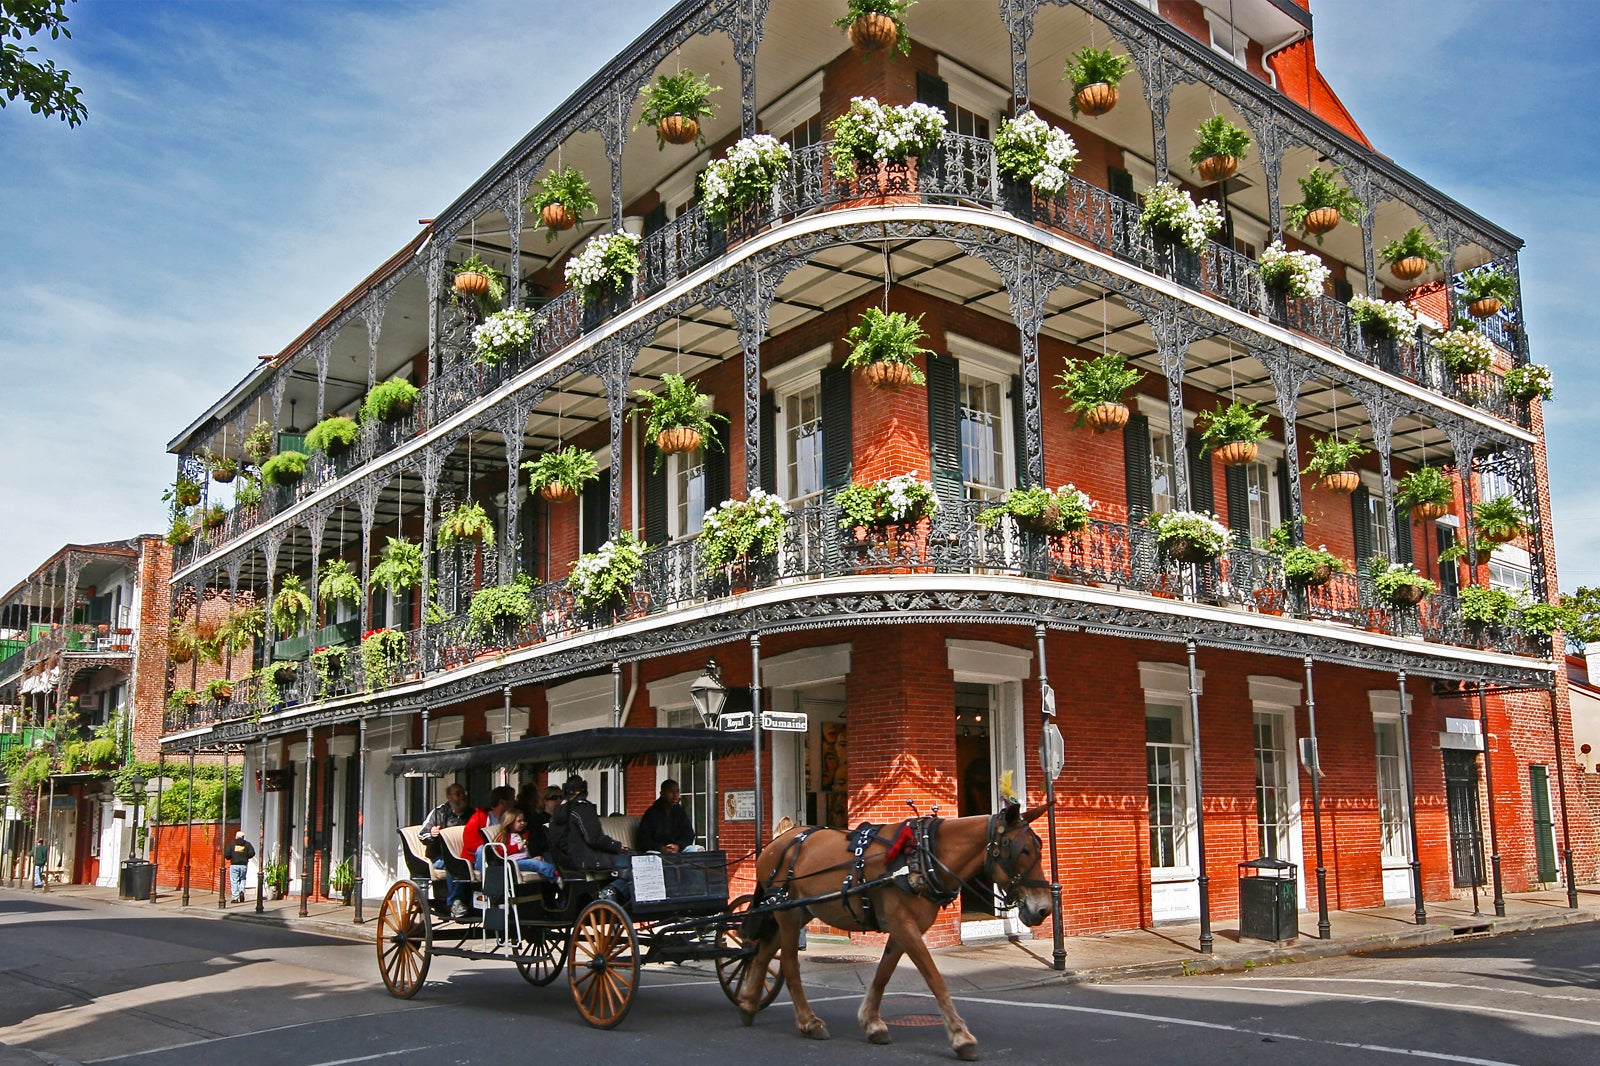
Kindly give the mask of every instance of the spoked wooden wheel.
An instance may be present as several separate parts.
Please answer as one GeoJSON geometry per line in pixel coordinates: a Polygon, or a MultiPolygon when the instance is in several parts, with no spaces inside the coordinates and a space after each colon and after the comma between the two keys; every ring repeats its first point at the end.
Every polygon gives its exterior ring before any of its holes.
{"type": "MultiPolygon", "coordinates": [[[[737,1006],[742,989],[757,949],[756,941],[744,939],[738,927],[723,927],[718,930],[718,943],[720,948],[741,950],[742,954],[716,957],[715,963],[719,982],[727,998],[737,1006]]],[[[764,1009],[774,1001],[785,983],[777,954],[768,963],[757,1005],[757,1011],[764,1009]]],[[[753,896],[745,895],[734,900],[729,907],[730,914],[735,915],[748,910],[753,903],[753,896]]]]}
{"type": "Polygon", "coordinates": [[[512,957],[522,977],[531,984],[540,987],[550,984],[560,973],[566,961],[568,941],[556,931],[545,927],[528,927],[524,926],[524,940],[512,949],[512,957]]]}
{"type": "Polygon", "coordinates": [[[621,1023],[631,1006],[637,989],[639,970],[638,944],[630,919],[623,909],[609,900],[596,900],[582,911],[571,932],[568,965],[569,980],[577,1009],[587,1023],[597,1028],[610,1029],[621,1023]]]}
{"type": "Polygon", "coordinates": [[[411,998],[422,986],[426,978],[431,957],[432,940],[431,915],[414,881],[402,880],[392,885],[381,904],[376,933],[376,944],[380,973],[389,992],[397,998],[411,998]]]}

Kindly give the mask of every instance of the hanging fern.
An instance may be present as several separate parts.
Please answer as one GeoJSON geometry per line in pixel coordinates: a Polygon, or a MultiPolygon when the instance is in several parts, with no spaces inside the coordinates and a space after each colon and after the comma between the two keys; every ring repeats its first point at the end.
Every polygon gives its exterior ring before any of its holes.
{"type": "Polygon", "coordinates": [[[282,635],[287,638],[296,634],[304,621],[311,617],[312,604],[301,580],[297,575],[289,575],[284,578],[279,590],[273,600],[271,611],[274,624],[282,635]]]}
{"type": "Polygon", "coordinates": [[[352,572],[348,564],[343,559],[335,559],[326,564],[318,574],[318,598],[324,606],[341,601],[354,605],[358,604],[361,598],[361,584],[358,576],[352,572]]]}
{"type": "Polygon", "coordinates": [[[418,586],[422,577],[422,559],[421,546],[401,538],[389,537],[379,563],[372,571],[369,582],[372,587],[382,588],[391,596],[418,586]]]}

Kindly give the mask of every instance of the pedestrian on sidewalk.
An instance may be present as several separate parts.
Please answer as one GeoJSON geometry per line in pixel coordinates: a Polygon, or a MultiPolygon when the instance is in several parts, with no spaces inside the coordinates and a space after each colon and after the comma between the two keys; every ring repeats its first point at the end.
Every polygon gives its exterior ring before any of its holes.
{"type": "Polygon", "coordinates": [[[45,878],[49,855],[49,844],[41,837],[33,848],[33,887],[37,889],[45,888],[45,878]]]}
{"type": "Polygon", "coordinates": [[[233,903],[244,903],[244,891],[249,862],[255,857],[256,851],[241,828],[236,834],[227,851],[230,867],[230,895],[233,903]]]}

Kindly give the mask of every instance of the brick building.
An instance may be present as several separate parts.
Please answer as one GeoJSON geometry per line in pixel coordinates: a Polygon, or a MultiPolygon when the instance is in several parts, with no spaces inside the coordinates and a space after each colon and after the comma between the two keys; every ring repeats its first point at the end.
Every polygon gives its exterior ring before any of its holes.
{"type": "MultiPolygon", "coordinates": [[[[697,825],[737,856],[753,841],[748,795],[759,785],[763,818],[843,825],[902,817],[906,800],[960,814],[992,809],[1003,773],[1040,801],[1041,679],[1053,684],[1065,762],[1055,790],[1064,917],[1073,933],[1236,915],[1235,864],[1268,855],[1300,866],[1302,907],[1317,910],[1317,839],[1333,908],[1444,898],[1481,879],[1493,851],[1507,891],[1597,869],[1594,825],[1566,820],[1571,731],[1565,683],[1535,609],[1555,587],[1541,409],[1502,382],[1530,359],[1516,301],[1473,321],[1492,365],[1455,374],[1445,330],[1468,322],[1461,296],[1492,271],[1515,278],[1520,240],[1375,151],[1315,68],[1309,11],[1285,0],[1036,3],[924,0],[909,12],[909,55],[855,54],[822,6],[685,0],[547,116],[411,243],[173,439],[181,471],[199,477],[206,455],[247,460],[246,439],[302,454],[313,422],[357,414],[372,389],[403,380],[419,392],[390,422],[371,417],[341,454],[310,453],[302,476],[243,502],[211,483],[226,519],[177,553],[174,603],[304,586],[316,607],[286,626],[232,700],[178,708],[166,721],[169,753],[244,745],[250,771],[244,822],[319,887],[338,858],[357,853],[370,897],[397,875],[394,821],[415,822],[442,786],[382,775],[390,754],[596,726],[694,723],[688,689],[714,656],[733,703],[807,714],[807,731],[765,735],[759,779],[749,758],[592,776],[603,807],[639,811],[667,773],[681,779],[697,825]],[[919,160],[841,179],[830,166],[828,123],[860,95],[942,111],[947,131],[919,160]],[[922,317],[925,385],[881,390],[844,366],[848,332],[873,308],[922,317]],[[739,138],[763,131],[792,149],[772,194],[715,223],[697,200],[698,176],[739,138]],[[1025,107],[1071,135],[1080,159],[1059,195],[1036,194],[999,170],[992,136],[1025,107]],[[789,508],[776,553],[708,568],[699,536],[706,508],[762,487],[789,508]],[[683,68],[722,84],[704,146],[662,146],[637,120],[641,86],[683,68]],[[662,457],[631,414],[671,373],[687,377],[726,420],[698,450],[662,457]],[[1052,386],[1071,364],[1112,353],[1142,372],[1120,431],[1081,425],[1052,386]],[[1058,536],[979,518],[1014,489],[1071,483],[1096,503],[1086,529],[1058,536]],[[504,307],[529,311],[530,340],[486,360],[472,336],[491,309],[457,289],[456,270],[475,254],[506,278],[504,307]],[[573,561],[627,531],[652,545],[624,599],[601,611],[582,608],[573,561]],[[1161,182],[1218,206],[1227,224],[1193,252],[1141,226],[1138,197],[1161,182]],[[591,238],[616,230],[639,235],[639,271],[616,297],[588,303],[563,270],[591,238]],[[938,508],[891,523],[841,522],[840,489],[902,474],[930,485],[938,508]],[[1321,163],[1360,201],[1353,217],[1316,240],[1283,222],[1296,182],[1321,163]],[[1113,111],[1080,115],[1060,64],[1085,46],[1132,58],[1113,111]],[[572,230],[546,231],[529,198],[556,162],[587,174],[600,209],[572,230]],[[1260,404],[1268,437],[1235,466],[1199,446],[1201,416],[1233,400],[1260,404]],[[529,495],[522,463],[568,445],[592,450],[600,471],[574,502],[529,495]],[[1160,546],[1146,516],[1182,510],[1217,512],[1229,541],[1216,557],[1185,563],[1160,546]],[[1199,124],[1218,114],[1249,131],[1253,143],[1233,177],[1205,182],[1185,164],[1199,124]],[[1337,555],[1348,571],[1304,586],[1261,544],[1277,526],[1337,555]],[[1287,297],[1265,284],[1258,261],[1279,240],[1327,269],[1320,293],[1287,297]],[[1412,565],[1438,588],[1418,606],[1386,601],[1368,567],[1378,555],[1412,565]],[[1364,442],[1344,491],[1302,473],[1316,442],[1332,435],[1364,442]],[[1401,479],[1423,465],[1446,473],[1452,503],[1430,518],[1398,502],[1401,479]],[[1350,317],[1355,295],[1407,308],[1421,323],[1383,341],[1350,317]],[[1401,278],[1381,248],[1418,226],[1442,253],[1416,277],[1401,278]],[[472,596],[522,576],[521,620],[474,623],[472,596]],[[1474,507],[1504,497],[1523,518],[1494,553],[1474,507]],[[470,503],[493,522],[493,542],[439,540],[470,503]],[[390,590],[370,578],[408,542],[421,569],[390,590]],[[331,565],[363,581],[354,598],[317,596],[331,565]],[[1510,613],[1481,617],[1487,587],[1509,591],[1510,613]],[[1318,803],[1301,758],[1319,746],[1318,803]],[[393,630],[387,654],[361,635],[393,630]]],[[[945,943],[1008,929],[991,900],[968,897],[935,931],[945,943]]]]}

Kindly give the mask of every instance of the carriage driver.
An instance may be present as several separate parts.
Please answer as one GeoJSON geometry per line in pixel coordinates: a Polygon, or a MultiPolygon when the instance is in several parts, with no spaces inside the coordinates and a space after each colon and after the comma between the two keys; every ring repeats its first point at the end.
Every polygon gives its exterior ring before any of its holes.
{"type": "Polygon", "coordinates": [[[616,870],[621,872],[607,892],[614,890],[626,900],[631,896],[631,863],[627,847],[603,832],[598,811],[587,798],[588,784],[581,776],[574,774],[568,778],[563,787],[565,800],[552,816],[549,828],[550,842],[560,867],[588,871],[616,870]]]}

